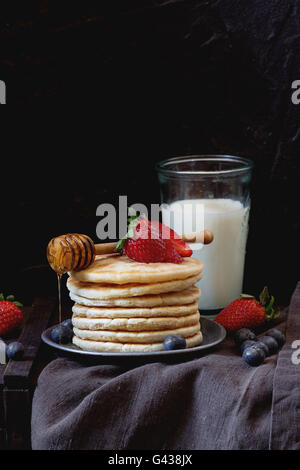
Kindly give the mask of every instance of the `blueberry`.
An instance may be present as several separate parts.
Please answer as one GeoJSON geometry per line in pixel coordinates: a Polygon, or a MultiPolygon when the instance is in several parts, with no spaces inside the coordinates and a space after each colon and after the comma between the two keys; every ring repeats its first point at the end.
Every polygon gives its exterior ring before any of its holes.
{"type": "Polygon", "coordinates": [[[180,335],[174,334],[176,335],[169,335],[169,336],[165,338],[163,345],[164,346],[164,350],[168,350],[185,349],[186,347],[186,340],[180,335]]]}
{"type": "Polygon", "coordinates": [[[263,350],[254,346],[252,346],[245,349],[242,356],[243,360],[249,365],[254,366],[258,366],[263,363],[263,362],[265,358],[265,354],[263,350]]]}
{"type": "Polygon", "coordinates": [[[265,353],[266,358],[268,355],[269,357],[269,349],[267,345],[263,342],[259,340],[258,341],[254,343],[256,344],[254,346],[257,348],[261,348],[265,353]]]}
{"type": "Polygon", "coordinates": [[[10,359],[18,360],[22,359],[22,358],[24,354],[24,348],[23,344],[17,341],[13,342],[12,342],[7,346],[6,351],[7,358],[10,359]]]}
{"type": "Polygon", "coordinates": [[[245,349],[257,343],[255,342],[257,341],[251,340],[247,340],[243,342],[240,347],[240,352],[243,353],[245,349]]]}
{"type": "Polygon", "coordinates": [[[71,340],[73,335],[72,330],[68,327],[60,324],[54,327],[51,332],[51,338],[55,343],[64,344],[69,343],[71,340]]]}
{"type": "Polygon", "coordinates": [[[71,329],[72,331],[73,329],[72,319],[68,319],[64,320],[61,324],[63,326],[65,326],[71,329]]]}
{"type": "Polygon", "coordinates": [[[243,328],[235,332],[234,338],[236,345],[239,346],[245,341],[247,340],[251,340],[255,341],[256,340],[256,336],[250,329],[246,328],[243,328]]]}
{"type": "Polygon", "coordinates": [[[269,355],[275,354],[278,350],[278,344],[276,340],[273,337],[269,336],[263,336],[259,338],[259,341],[263,342],[268,347],[269,351],[269,355]]]}
{"type": "Polygon", "coordinates": [[[270,330],[266,333],[266,336],[269,336],[274,338],[277,342],[280,348],[285,342],[285,335],[279,330],[274,328],[270,330]]]}

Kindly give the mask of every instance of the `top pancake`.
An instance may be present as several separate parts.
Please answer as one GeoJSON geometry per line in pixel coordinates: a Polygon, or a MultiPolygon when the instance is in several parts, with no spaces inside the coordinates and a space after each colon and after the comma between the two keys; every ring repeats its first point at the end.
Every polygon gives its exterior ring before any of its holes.
{"type": "Polygon", "coordinates": [[[96,256],[95,261],[87,268],[77,272],[73,271],[71,274],[73,279],[84,282],[100,283],[119,284],[139,283],[144,284],[185,279],[200,274],[203,268],[203,263],[195,258],[183,258],[183,262],[179,264],[171,263],[140,263],[133,260],[124,255],[120,256],[113,254],[96,256]]]}

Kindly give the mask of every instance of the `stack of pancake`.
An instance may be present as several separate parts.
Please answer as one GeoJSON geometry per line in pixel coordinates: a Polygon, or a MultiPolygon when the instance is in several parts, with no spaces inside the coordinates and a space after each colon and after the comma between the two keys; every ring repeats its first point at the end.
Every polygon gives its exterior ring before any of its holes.
{"type": "Polygon", "coordinates": [[[93,264],[84,270],[71,272],[67,282],[71,299],[76,302],[73,307],[73,314],[72,319],[74,330],[73,343],[84,350],[114,352],[142,352],[162,350],[164,340],[168,335],[178,334],[186,338],[187,347],[192,347],[198,345],[202,342],[202,335],[200,329],[200,317],[198,309],[198,300],[200,296],[200,289],[193,285],[200,280],[203,264],[195,258],[184,258],[182,264],[166,263],[139,263],[125,256],[113,254],[97,256],[93,264]]]}

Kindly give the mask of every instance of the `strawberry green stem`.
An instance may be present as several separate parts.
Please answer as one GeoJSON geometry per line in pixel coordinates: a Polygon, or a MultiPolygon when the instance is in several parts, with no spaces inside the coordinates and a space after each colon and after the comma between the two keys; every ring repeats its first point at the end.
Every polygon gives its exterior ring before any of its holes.
{"type": "MultiPolygon", "coordinates": [[[[275,304],[275,300],[274,296],[270,296],[269,291],[267,286],[265,286],[260,294],[259,298],[259,302],[262,307],[264,307],[266,314],[266,320],[269,321],[276,319],[280,315],[280,311],[279,309],[275,304]]],[[[245,294],[241,294],[240,297],[243,298],[250,298],[255,299],[255,297],[251,295],[245,294]]]]}
{"type": "Polygon", "coordinates": [[[128,210],[129,217],[128,218],[128,225],[127,234],[121,239],[119,241],[116,246],[115,251],[120,251],[121,253],[122,254],[125,241],[130,238],[133,238],[134,234],[134,230],[137,224],[138,224],[139,218],[136,213],[134,209],[130,207],[128,210]]]}

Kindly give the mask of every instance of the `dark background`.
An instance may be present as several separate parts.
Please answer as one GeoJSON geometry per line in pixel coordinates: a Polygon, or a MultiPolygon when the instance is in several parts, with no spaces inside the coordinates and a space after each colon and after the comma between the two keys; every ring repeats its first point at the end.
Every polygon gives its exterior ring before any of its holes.
{"type": "Polygon", "coordinates": [[[119,195],[128,195],[128,203],[141,202],[148,204],[160,201],[154,166],[155,162],[173,155],[200,153],[236,154],[251,158],[255,163],[252,192],[252,207],[246,265],[245,291],[258,294],[263,285],[268,284],[280,303],[286,305],[299,277],[299,164],[300,108],[291,103],[291,82],[300,78],[300,1],[226,0],[187,1],[131,0],[124,1],[10,0],[1,3],[0,48],[0,78],[7,84],[7,105],[1,131],[0,176],[1,218],[1,250],[0,289],[7,293],[16,292],[26,301],[38,290],[55,293],[55,275],[46,268],[45,248],[51,237],[70,231],[86,233],[96,240],[96,207],[103,202],[117,203],[119,195]]]}

